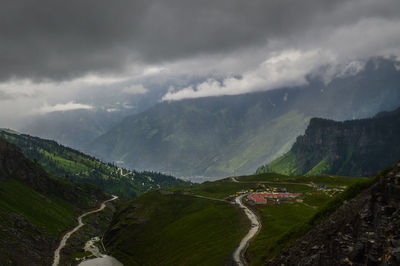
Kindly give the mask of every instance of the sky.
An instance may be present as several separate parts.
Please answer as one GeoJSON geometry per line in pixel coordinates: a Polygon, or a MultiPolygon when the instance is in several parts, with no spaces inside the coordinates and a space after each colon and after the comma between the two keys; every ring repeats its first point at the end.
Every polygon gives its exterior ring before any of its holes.
{"type": "MultiPolygon", "coordinates": [[[[363,63],[370,57],[379,56],[399,58],[400,54],[400,0],[250,0],[205,0],[201,1],[185,0],[72,0],[68,1],[52,0],[3,0],[0,11],[0,127],[18,127],[32,116],[45,115],[49,113],[81,109],[94,110],[103,106],[87,95],[118,95],[121,99],[143,96],[160,87],[166,88],[157,101],[173,101],[188,98],[238,94],[307,84],[306,75],[317,72],[327,83],[332,77],[345,73],[355,73],[363,68],[363,63]]],[[[109,110],[116,110],[112,105],[108,104],[109,110]]]]}

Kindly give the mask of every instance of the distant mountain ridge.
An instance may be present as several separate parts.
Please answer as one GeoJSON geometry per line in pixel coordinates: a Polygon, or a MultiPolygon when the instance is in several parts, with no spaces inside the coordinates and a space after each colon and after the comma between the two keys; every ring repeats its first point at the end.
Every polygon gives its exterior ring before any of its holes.
{"type": "Polygon", "coordinates": [[[242,95],[190,99],[174,102],[163,102],[139,114],[127,117],[111,130],[86,146],[85,150],[108,161],[123,161],[124,166],[137,169],[149,169],[187,176],[223,176],[250,173],[259,166],[269,162],[288,151],[298,135],[303,133],[311,117],[320,117],[339,120],[370,117],[377,112],[394,109],[400,101],[400,73],[396,68],[394,60],[376,58],[367,62],[364,70],[352,76],[338,77],[327,84],[318,79],[309,77],[309,84],[302,87],[280,89],[242,95]]]}
{"type": "Polygon", "coordinates": [[[102,162],[95,158],[70,148],[61,145],[56,142],[35,137],[8,130],[0,130],[0,138],[19,146],[25,155],[32,160],[34,160],[50,173],[78,182],[86,182],[94,184],[108,192],[127,198],[132,198],[151,189],[166,188],[172,186],[183,185],[187,183],[174,177],[154,172],[142,172],[132,171],[102,162]]]}
{"type": "Polygon", "coordinates": [[[74,148],[79,148],[111,129],[114,125],[121,121],[122,117],[117,114],[103,110],[72,110],[74,111],[60,112],[54,112],[35,117],[33,121],[26,124],[20,131],[32,135],[47,139],[52,139],[67,146],[74,148]]]}
{"type": "Polygon", "coordinates": [[[399,160],[400,156],[400,108],[390,112],[379,113],[371,119],[352,120],[340,122],[318,118],[311,119],[310,123],[303,136],[299,136],[289,152],[265,166],[261,167],[257,170],[258,173],[269,172],[274,172],[293,175],[315,175],[320,173],[353,176],[370,176],[374,175],[381,169],[399,160]]]}

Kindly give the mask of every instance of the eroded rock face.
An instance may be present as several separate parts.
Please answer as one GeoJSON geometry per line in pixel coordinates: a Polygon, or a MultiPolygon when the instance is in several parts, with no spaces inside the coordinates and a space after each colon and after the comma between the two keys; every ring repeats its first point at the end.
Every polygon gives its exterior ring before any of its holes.
{"type": "Polygon", "coordinates": [[[313,118],[304,135],[299,137],[290,151],[296,155],[296,167],[300,172],[304,175],[324,159],[329,166],[325,173],[349,176],[373,176],[381,169],[396,162],[400,157],[400,108],[394,111],[382,114],[370,119],[352,120],[341,122],[317,118],[313,118]]]}
{"type": "Polygon", "coordinates": [[[267,165],[260,167],[256,173],[273,172],[292,175],[310,175],[327,174],[347,176],[373,176],[382,169],[396,162],[400,159],[400,107],[395,110],[390,112],[379,113],[373,118],[343,121],[336,121],[319,118],[312,118],[303,136],[299,136],[289,152],[267,165]]]}
{"type": "Polygon", "coordinates": [[[288,248],[280,252],[276,258],[267,262],[266,265],[400,265],[400,162],[391,172],[382,177],[379,182],[342,206],[327,219],[288,248]]]}

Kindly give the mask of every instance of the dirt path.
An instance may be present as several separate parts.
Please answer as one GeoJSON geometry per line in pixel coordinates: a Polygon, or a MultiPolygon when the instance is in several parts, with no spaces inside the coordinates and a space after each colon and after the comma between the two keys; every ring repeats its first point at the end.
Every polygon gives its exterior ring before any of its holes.
{"type": "MultiPolygon", "coordinates": [[[[248,265],[244,256],[251,239],[253,239],[256,235],[261,229],[261,223],[259,219],[255,213],[242,203],[242,198],[247,195],[242,195],[235,198],[235,202],[233,202],[221,199],[208,197],[199,195],[193,195],[193,194],[189,196],[216,201],[239,205],[239,207],[243,209],[244,212],[250,221],[251,223],[251,227],[249,231],[246,235],[241,241],[239,245],[235,251],[234,250],[233,258],[235,262],[238,266],[243,266],[248,265]]],[[[232,176],[232,182],[239,182],[232,176]]]]}
{"type": "Polygon", "coordinates": [[[248,265],[244,256],[251,239],[255,237],[257,233],[261,230],[261,224],[258,218],[253,211],[243,204],[242,199],[245,195],[241,195],[241,196],[236,197],[235,201],[244,211],[251,223],[251,227],[249,231],[246,235],[241,241],[239,245],[235,251],[234,250],[233,258],[236,264],[240,266],[248,265]]]}
{"type": "Polygon", "coordinates": [[[60,252],[64,246],[65,246],[67,241],[73,233],[74,233],[81,228],[84,224],[82,221],[82,218],[88,215],[98,212],[102,211],[106,206],[105,203],[112,201],[118,198],[118,197],[113,195],[111,199],[104,201],[99,208],[91,211],[89,211],[83,214],[78,217],[78,225],[70,231],[65,234],[60,242],[59,247],[55,250],[54,254],[54,258],[52,266],[57,266],[59,265],[60,257],[60,252]]]}
{"type": "Polygon", "coordinates": [[[232,182],[239,183],[240,183],[235,177],[231,177],[232,182]]]}

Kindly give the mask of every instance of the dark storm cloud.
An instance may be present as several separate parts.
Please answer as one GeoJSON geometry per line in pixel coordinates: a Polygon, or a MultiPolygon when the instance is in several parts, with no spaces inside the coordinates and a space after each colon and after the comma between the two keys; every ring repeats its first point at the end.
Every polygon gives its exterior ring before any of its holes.
{"type": "Polygon", "coordinates": [[[66,78],[70,76],[93,70],[97,71],[110,70],[123,64],[127,49],[131,44],[131,36],[139,25],[140,15],[145,9],[145,5],[139,2],[135,3],[128,1],[36,1],[26,0],[24,1],[12,1],[2,2],[0,10],[0,74],[3,79],[11,76],[35,78],[66,78]]]}
{"type": "Polygon", "coordinates": [[[206,0],[202,1],[186,0],[142,0],[138,1],[82,0],[59,1],[55,0],[2,1],[0,11],[0,81],[12,78],[51,79],[64,80],[91,72],[117,72],[136,62],[149,63],[157,63],[184,58],[195,55],[225,53],[239,48],[263,45],[271,39],[276,38],[289,37],[293,34],[328,25],[337,25],[368,17],[382,17],[398,16],[399,6],[396,1],[375,1],[363,0],[355,1],[333,0],[328,1],[314,0],[303,1],[293,0],[206,0]],[[338,14],[332,15],[335,11],[339,10],[338,14]]]}

